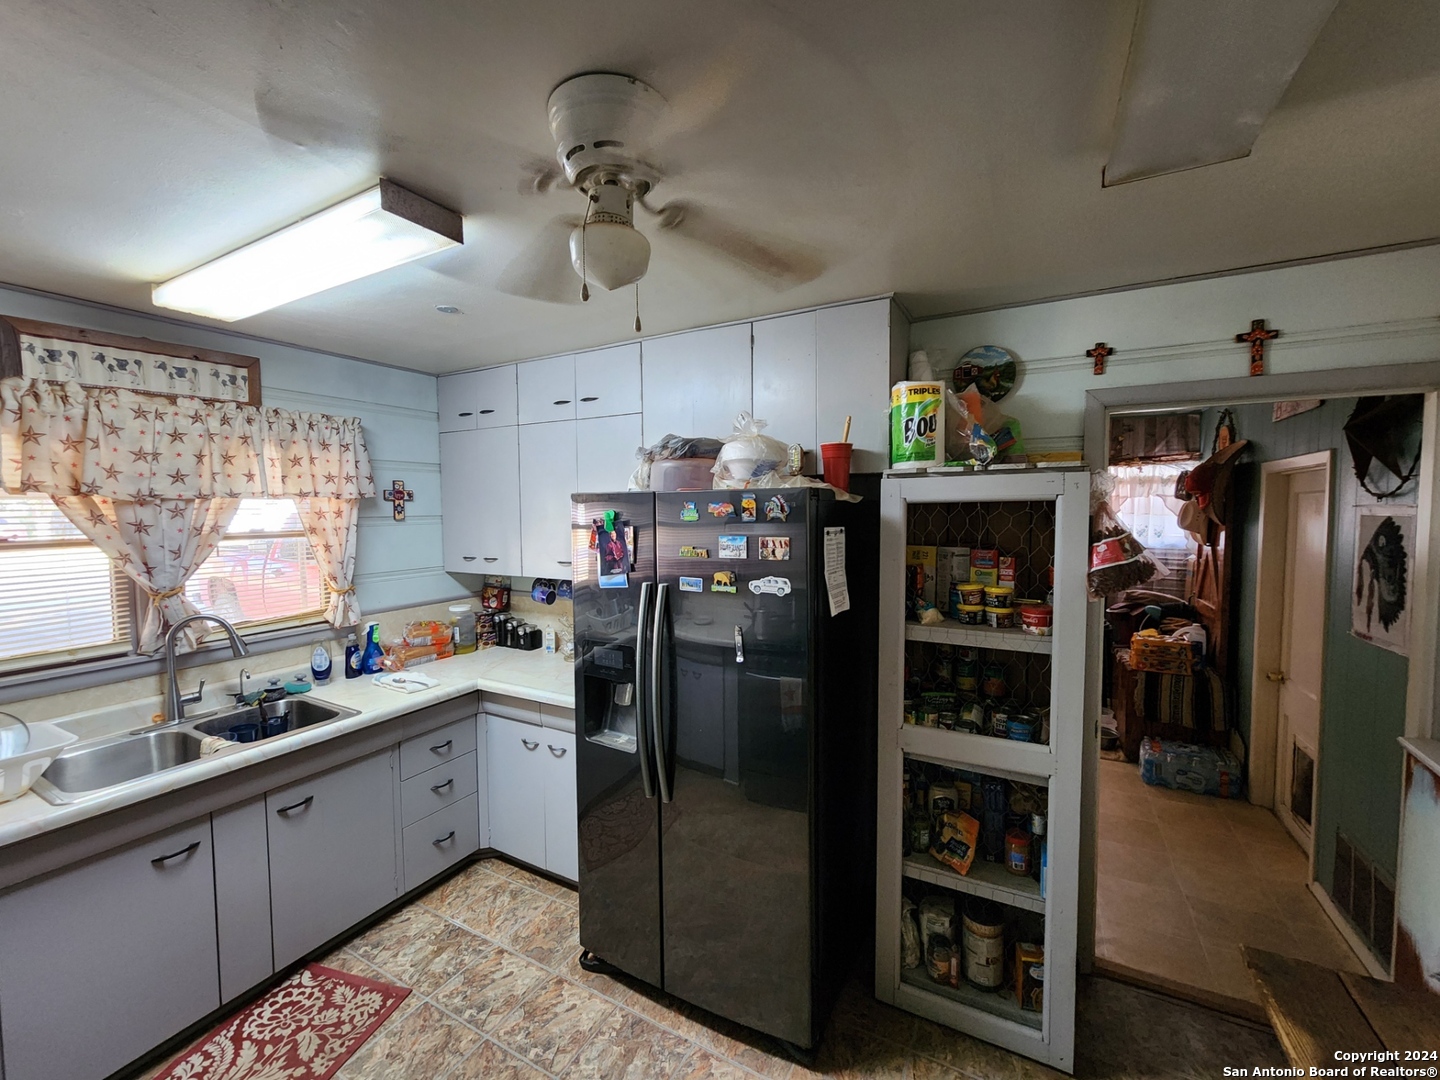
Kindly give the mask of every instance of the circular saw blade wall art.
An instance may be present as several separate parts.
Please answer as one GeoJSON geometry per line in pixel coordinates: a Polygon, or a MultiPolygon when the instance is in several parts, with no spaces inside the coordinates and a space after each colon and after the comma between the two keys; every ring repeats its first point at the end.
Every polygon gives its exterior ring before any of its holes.
{"type": "Polygon", "coordinates": [[[1408,655],[1410,569],[1413,558],[1415,526],[1415,507],[1382,507],[1357,509],[1357,532],[1352,604],[1352,634],[1358,638],[1402,655],[1408,655]]]}

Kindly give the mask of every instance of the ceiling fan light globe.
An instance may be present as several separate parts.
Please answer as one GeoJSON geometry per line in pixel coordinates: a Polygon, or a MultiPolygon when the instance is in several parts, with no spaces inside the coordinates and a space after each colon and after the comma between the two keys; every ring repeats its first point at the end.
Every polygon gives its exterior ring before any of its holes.
{"type": "Polygon", "coordinates": [[[651,248],[646,237],[631,226],[614,222],[592,222],[587,226],[573,229],[569,238],[571,261],[575,272],[591,284],[611,291],[637,282],[647,273],[651,248]]]}

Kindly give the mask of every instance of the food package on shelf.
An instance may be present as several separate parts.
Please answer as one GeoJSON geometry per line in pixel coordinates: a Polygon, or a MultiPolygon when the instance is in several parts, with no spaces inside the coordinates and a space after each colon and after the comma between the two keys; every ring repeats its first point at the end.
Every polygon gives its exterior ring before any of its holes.
{"type": "Polygon", "coordinates": [[[968,874],[974,860],[980,825],[977,819],[962,811],[941,813],[938,829],[932,834],[931,856],[961,875],[968,874]]]}
{"type": "Polygon", "coordinates": [[[908,898],[902,898],[901,929],[901,965],[906,968],[914,968],[919,966],[922,960],[921,941],[916,916],[916,905],[908,898]]]}
{"type": "Polygon", "coordinates": [[[1153,737],[1142,740],[1139,755],[1142,780],[1147,784],[1220,797],[1238,799],[1242,796],[1243,783],[1241,767],[1235,755],[1226,749],[1162,740],[1153,737]]]}
{"type": "Polygon", "coordinates": [[[1044,982],[1044,951],[1042,945],[1031,943],[1015,943],[1014,981],[1017,999],[1022,1009],[1035,1012],[1043,1012],[1044,982]]]}

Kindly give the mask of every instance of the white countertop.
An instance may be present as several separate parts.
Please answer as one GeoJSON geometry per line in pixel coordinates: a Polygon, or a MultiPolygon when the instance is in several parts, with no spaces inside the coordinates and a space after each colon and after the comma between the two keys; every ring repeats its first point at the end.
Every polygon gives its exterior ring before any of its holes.
{"type": "Polygon", "coordinates": [[[357,715],[267,741],[245,744],[153,776],[120,792],[99,795],[74,804],[55,807],[32,792],[0,805],[0,846],[11,844],[365,728],[474,691],[501,694],[568,709],[574,708],[574,665],[538,650],[527,652],[494,648],[425,665],[415,670],[440,681],[436,687],[406,695],[374,685],[368,675],[355,680],[336,679],[312,691],[317,699],[359,711],[357,715]]]}

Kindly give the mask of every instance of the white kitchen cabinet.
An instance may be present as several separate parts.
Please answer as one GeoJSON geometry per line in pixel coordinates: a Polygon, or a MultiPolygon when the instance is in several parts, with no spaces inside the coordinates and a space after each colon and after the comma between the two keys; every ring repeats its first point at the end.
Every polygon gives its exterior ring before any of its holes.
{"type": "Polygon", "coordinates": [[[224,1002],[232,1001],[273,974],[272,935],[267,827],[264,795],[258,795],[212,814],[211,823],[214,848],[216,909],[221,997],[224,1002]]]}
{"type": "Polygon", "coordinates": [[[563,420],[572,420],[576,417],[575,388],[576,365],[574,355],[565,355],[519,363],[517,369],[519,423],[523,425],[563,420]]]}
{"type": "Polygon", "coordinates": [[[641,343],[633,342],[579,354],[574,357],[575,415],[579,418],[609,416],[642,412],[641,343]]]}
{"type": "Polygon", "coordinates": [[[528,577],[569,578],[571,573],[570,507],[572,494],[577,490],[577,434],[575,421],[557,421],[543,424],[522,425],[519,429],[519,446],[521,575],[528,577]]]}
{"type": "Polygon", "coordinates": [[[0,1040],[5,1080],[92,1080],[109,1075],[220,1006],[211,821],[207,816],[15,888],[0,897],[0,1040]]]}
{"type": "Polygon", "coordinates": [[[445,571],[453,573],[520,575],[521,571],[520,512],[520,453],[517,427],[508,427],[444,433],[440,435],[443,558],[445,571]]]}
{"type": "Polygon", "coordinates": [[[571,880],[578,880],[578,824],[575,737],[572,733],[546,728],[540,731],[546,756],[542,761],[544,767],[545,817],[545,866],[550,872],[571,880]]]}
{"type": "Polygon", "coordinates": [[[577,451],[575,492],[610,492],[626,490],[630,477],[638,464],[636,453],[642,444],[642,417],[638,412],[626,415],[601,417],[579,420],[576,425],[576,439],[577,451]]]}
{"type": "Polygon", "coordinates": [[[397,755],[395,749],[377,753],[266,794],[275,969],[283,968],[385,905],[399,895],[394,777],[397,755]]]}
{"type": "Polygon", "coordinates": [[[510,426],[517,423],[517,399],[516,364],[507,365],[443,376],[437,380],[439,427],[441,432],[510,426]]]}
{"type": "Polygon", "coordinates": [[[806,473],[820,472],[818,442],[840,440],[844,427],[833,432],[817,432],[817,362],[816,311],[807,312],[756,321],[753,325],[753,414],[768,423],[764,433],[787,444],[798,443],[806,449],[806,473]]]}
{"type": "Polygon", "coordinates": [[[536,726],[493,715],[486,715],[490,845],[499,851],[535,866],[546,866],[546,759],[549,755],[543,745],[546,738],[557,734],[536,726]]]}
{"type": "Polygon", "coordinates": [[[642,379],[644,444],[653,445],[667,434],[721,438],[731,433],[738,413],[751,410],[751,324],[745,323],[687,332],[642,342],[642,379]]]}
{"type": "Polygon", "coordinates": [[[851,416],[852,472],[880,472],[889,468],[889,388],[905,376],[909,326],[898,306],[891,299],[883,299],[819,309],[816,314],[816,352],[817,358],[816,413],[817,438],[822,441],[839,441],[847,414],[851,416]]]}

